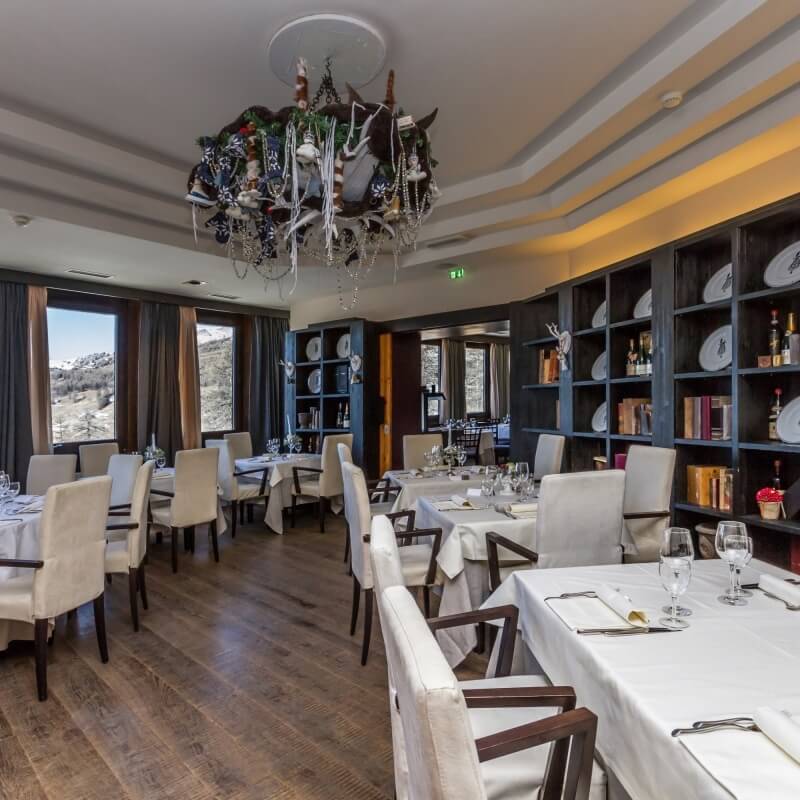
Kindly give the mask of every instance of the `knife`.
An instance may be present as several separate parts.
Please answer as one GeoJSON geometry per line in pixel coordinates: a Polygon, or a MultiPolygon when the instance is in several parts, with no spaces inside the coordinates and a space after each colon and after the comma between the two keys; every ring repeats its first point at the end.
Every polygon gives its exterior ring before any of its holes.
{"type": "Polygon", "coordinates": [[[674,632],[674,629],[663,627],[636,627],[634,628],[593,628],[577,629],[576,632],[581,635],[598,635],[621,636],[668,632],[674,632]]]}

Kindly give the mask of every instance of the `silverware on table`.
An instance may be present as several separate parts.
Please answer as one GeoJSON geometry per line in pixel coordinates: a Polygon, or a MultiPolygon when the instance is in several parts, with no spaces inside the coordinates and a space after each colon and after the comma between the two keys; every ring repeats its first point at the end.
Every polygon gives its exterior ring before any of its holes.
{"type": "Polygon", "coordinates": [[[767,597],[783,602],[787,610],[794,611],[800,611],[800,604],[793,604],[776,595],[769,592],[761,588],[762,593],[767,597]]]}
{"type": "Polygon", "coordinates": [[[670,736],[677,737],[683,735],[695,734],[711,732],[721,730],[738,730],[752,732],[759,732],[760,728],[753,722],[752,718],[743,717],[727,720],[713,721],[694,723],[692,727],[688,728],[677,728],[672,731],[670,736]]]}
{"type": "Polygon", "coordinates": [[[566,599],[571,598],[582,597],[597,598],[597,593],[593,590],[589,590],[585,591],[579,592],[562,593],[562,595],[545,597],[544,599],[545,601],[555,599],[566,599]]]}
{"type": "Polygon", "coordinates": [[[676,629],[661,627],[635,627],[631,628],[589,628],[577,629],[576,633],[580,635],[627,636],[672,632],[676,632],[676,629]]]}
{"type": "Polygon", "coordinates": [[[20,522],[25,521],[21,518],[0,518],[0,524],[2,524],[10,522],[20,522]]]}

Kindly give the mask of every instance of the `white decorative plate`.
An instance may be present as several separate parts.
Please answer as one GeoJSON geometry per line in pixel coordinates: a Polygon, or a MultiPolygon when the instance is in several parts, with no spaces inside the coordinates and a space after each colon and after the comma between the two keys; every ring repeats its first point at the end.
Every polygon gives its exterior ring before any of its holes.
{"type": "Polygon", "coordinates": [[[699,363],[703,370],[712,372],[724,369],[730,366],[732,362],[732,325],[726,325],[719,328],[709,335],[701,347],[699,354],[699,363]]]}
{"type": "Polygon", "coordinates": [[[800,281],[800,240],[790,245],[777,254],[770,262],[764,272],[764,281],[767,286],[774,288],[788,286],[800,281]]]}
{"type": "Polygon", "coordinates": [[[346,333],[339,337],[336,347],[337,358],[349,358],[350,354],[350,333],[346,333]]]}
{"type": "Polygon", "coordinates": [[[606,402],[602,402],[597,408],[592,418],[591,425],[593,431],[598,432],[605,432],[607,429],[607,406],[606,402]]]}
{"type": "Polygon", "coordinates": [[[605,380],[607,376],[607,354],[605,350],[594,361],[591,371],[591,376],[593,380],[600,381],[605,380]]]}
{"type": "Polygon", "coordinates": [[[308,341],[306,348],[306,356],[309,361],[318,361],[321,357],[321,337],[315,336],[308,341]]]}
{"type": "Polygon", "coordinates": [[[800,398],[796,398],[787,404],[780,413],[777,422],[777,433],[780,440],[786,443],[793,444],[800,444],[800,398]]]}
{"type": "Polygon", "coordinates": [[[715,272],[705,285],[703,292],[703,303],[711,303],[731,298],[732,294],[732,263],[728,263],[715,272]]]}
{"type": "Polygon", "coordinates": [[[595,328],[606,326],[607,316],[607,304],[605,299],[597,308],[593,315],[591,323],[592,327],[595,328]]]}
{"type": "Polygon", "coordinates": [[[315,394],[319,394],[321,390],[321,370],[317,368],[310,372],[307,383],[310,393],[315,394]]]}
{"type": "Polygon", "coordinates": [[[634,307],[633,318],[639,319],[648,317],[652,315],[652,289],[648,289],[639,299],[634,307]]]}

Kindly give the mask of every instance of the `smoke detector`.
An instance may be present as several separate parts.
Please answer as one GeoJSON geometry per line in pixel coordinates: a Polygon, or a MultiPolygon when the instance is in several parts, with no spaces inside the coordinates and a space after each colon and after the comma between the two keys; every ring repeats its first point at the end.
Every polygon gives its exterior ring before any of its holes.
{"type": "Polygon", "coordinates": [[[660,100],[663,108],[668,109],[672,109],[677,107],[682,103],[683,97],[683,93],[679,91],[671,91],[661,95],[660,100]]]}
{"type": "Polygon", "coordinates": [[[14,225],[20,228],[24,228],[28,226],[33,220],[33,218],[29,216],[21,214],[11,214],[10,218],[14,225]]]}

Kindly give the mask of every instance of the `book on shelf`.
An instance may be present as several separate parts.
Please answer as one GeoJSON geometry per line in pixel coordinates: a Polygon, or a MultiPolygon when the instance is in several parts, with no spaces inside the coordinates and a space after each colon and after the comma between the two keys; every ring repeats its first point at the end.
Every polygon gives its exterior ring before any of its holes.
{"type": "Polygon", "coordinates": [[[732,435],[732,396],[716,395],[705,395],[684,398],[684,439],[712,440],[730,440],[732,435]]]}
{"type": "Polygon", "coordinates": [[[652,405],[651,398],[624,398],[618,405],[618,433],[624,435],[652,435],[652,405]]]}
{"type": "Polygon", "coordinates": [[[733,470],[728,468],[715,465],[687,465],[687,502],[696,505],[727,511],[732,511],[733,495],[733,470]]]}
{"type": "Polygon", "coordinates": [[[543,348],[538,351],[538,384],[545,384],[558,383],[559,377],[560,367],[556,350],[543,348]]]}

